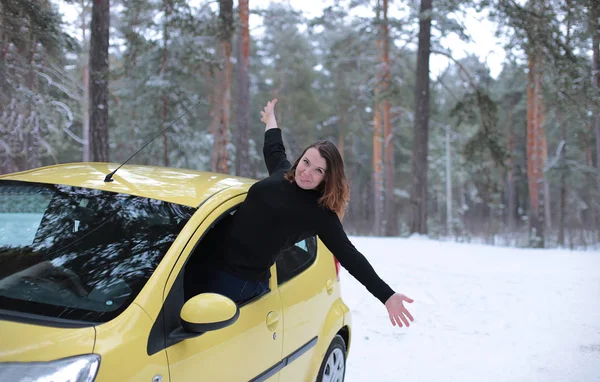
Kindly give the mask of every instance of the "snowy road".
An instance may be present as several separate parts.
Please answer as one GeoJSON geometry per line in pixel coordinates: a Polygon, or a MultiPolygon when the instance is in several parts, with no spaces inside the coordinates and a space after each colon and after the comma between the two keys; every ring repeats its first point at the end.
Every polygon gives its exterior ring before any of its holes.
{"type": "Polygon", "coordinates": [[[409,329],[392,327],[382,304],[368,293],[365,288],[344,271],[341,276],[343,297],[353,313],[353,336],[346,377],[347,382],[416,381],[455,381],[600,382],[600,253],[504,248],[431,241],[424,239],[385,239],[352,237],[353,243],[370,261],[378,272],[394,289],[416,299],[408,308],[416,319],[409,329]]]}

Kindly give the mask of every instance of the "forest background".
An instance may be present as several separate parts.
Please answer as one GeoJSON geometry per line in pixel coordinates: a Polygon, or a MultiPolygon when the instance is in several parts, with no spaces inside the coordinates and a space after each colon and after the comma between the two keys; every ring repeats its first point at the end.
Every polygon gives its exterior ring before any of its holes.
{"type": "Polygon", "coordinates": [[[598,249],[600,242],[600,0],[341,0],[314,3],[311,13],[300,12],[288,3],[221,0],[0,0],[0,174],[60,163],[85,161],[122,162],[152,138],[159,136],[129,163],[207,170],[256,178],[267,176],[261,150],[264,128],[258,112],[271,98],[278,98],[277,115],[289,156],[295,158],[304,147],[318,139],[331,139],[343,154],[353,196],[343,223],[351,234],[385,236],[428,235],[435,238],[516,246],[598,249]],[[469,42],[483,31],[465,27],[464,19],[473,15],[496,26],[495,35],[503,42],[499,74],[492,76],[485,57],[456,57],[448,38],[469,42]],[[432,71],[431,57],[446,57],[448,64],[432,71]]]}

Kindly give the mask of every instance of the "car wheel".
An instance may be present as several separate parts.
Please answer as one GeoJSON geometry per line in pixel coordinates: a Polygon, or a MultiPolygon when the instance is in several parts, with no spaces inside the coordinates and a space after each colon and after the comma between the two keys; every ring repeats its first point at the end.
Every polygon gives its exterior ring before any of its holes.
{"type": "Polygon", "coordinates": [[[330,345],[326,353],[317,378],[317,382],[342,382],[344,381],[346,361],[346,346],[344,340],[340,335],[336,335],[330,345]]]}

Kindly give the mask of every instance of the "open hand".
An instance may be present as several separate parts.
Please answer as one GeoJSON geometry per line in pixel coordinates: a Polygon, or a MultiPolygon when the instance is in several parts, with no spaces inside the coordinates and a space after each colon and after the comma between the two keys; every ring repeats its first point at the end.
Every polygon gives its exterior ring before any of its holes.
{"type": "Polygon", "coordinates": [[[273,100],[268,102],[266,106],[264,107],[263,111],[260,112],[262,117],[260,120],[266,124],[266,128],[268,129],[277,127],[277,124],[274,112],[274,107],[277,102],[277,98],[273,100]]]}
{"type": "Polygon", "coordinates": [[[412,323],[414,320],[412,316],[409,312],[404,306],[404,302],[412,303],[414,300],[404,295],[399,293],[395,293],[386,301],[385,305],[388,311],[390,320],[392,325],[402,327],[403,323],[408,328],[410,325],[409,319],[412,323]]]}

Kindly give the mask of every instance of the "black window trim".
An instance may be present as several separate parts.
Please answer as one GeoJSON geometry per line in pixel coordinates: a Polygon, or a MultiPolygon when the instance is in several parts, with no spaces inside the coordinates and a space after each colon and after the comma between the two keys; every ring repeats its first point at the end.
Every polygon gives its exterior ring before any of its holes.
{"type": "Polygon", "coordinates": [[[0,320],[4,320],[9,321],[26,324],[31,324],[59,328],[71,328],[75,329],[80,328],[93,327],[102,324],[102,322],[76,320],[59,318],[23,312],[13,311],[2,309],[0,309],[0,320]]]}
{"type": "MultiPolygon", "coordinates": [[[[280,282],[279,278],[279,274],[277,270],[277,281],[278,287],[280,287],[299,276],[311,268],[315,264],[317,259],[319,255],[318,246],[318,235],[313,235],[306,238],[302,240],[307,240],[314,237],[315,243],[314,256],[312,256],[310,261],[294,269],[294,273],[299,269],[301,271],[293,275],[293,276],[282,282],[280,282]]],[[[278,265],[276,260],[275,266],[276,264],[276,270],[278,269],[278,265]]],[[[306,251],[298,246],[302,250],[310,254],[310,252],[306,251]]],[[[293,245],[296,246],[297,243],[293,245]]]]}

